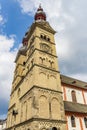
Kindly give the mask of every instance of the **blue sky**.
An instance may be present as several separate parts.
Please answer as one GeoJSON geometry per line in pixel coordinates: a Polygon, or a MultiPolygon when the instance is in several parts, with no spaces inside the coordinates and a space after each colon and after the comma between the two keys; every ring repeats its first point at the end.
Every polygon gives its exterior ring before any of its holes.
{"type": "Polygon", "coordinates": [[[31,24],[33,20],[33,17],[28,15],[27,13],[23,14],[22,14],[19,3],[14,0],[10,0],[6,1],[5,0],[1,0],[1,13],[5,19],[5,23],[3,27],[2,25],[2,33],[6,34],[7,36],[14,35],[16,36],[16,41],[14,45],[14,47],[18,47],[19,43],[21,43],[23,37],[25,32],[26,32],[27,29],[31,24]]]}
{"type": "Polygon", "coordinates": [[[8,106],[11,88],[12,81],[14,72],[15,64],[14,62],[17,52],[21,45],[22,39],[24,35],[27,30],[31,25],[34,20],[33,18],[36,10],[40,4],[40,2],[47,16],[47,20],[50,24],[56,31],[57,32],[55,36],[56,48],[58,57],[60,72],[63,74],[79,79],[86,81],[87,81],[87,29],[87,9],[86,4],[87,6],[87,0],[78,0],[80,1],[72,0],[74,1],[66,0],[68,1],[62,0],[45,0],[47,1],[41,0],[0,0],[0,119],[6,117],[8,106]]]}

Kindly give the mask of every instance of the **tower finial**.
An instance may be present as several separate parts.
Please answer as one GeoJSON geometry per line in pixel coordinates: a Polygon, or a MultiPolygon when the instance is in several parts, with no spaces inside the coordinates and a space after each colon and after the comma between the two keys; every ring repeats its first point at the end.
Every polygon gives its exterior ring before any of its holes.
{"type": "Polygon", "coordinates": [[[39,9],[38,7],[37,11],[35,15],[35,18],[34,18],[36,22],[42,21],[46,21],[46,16],[45,12],[44,12],[42,7],[41,6],[41,2],[39,5],[39,9]]]}
{"type": "Polygon", "coordinates": [[[41,2],[39,5],[39,8],[41,8],[41,2]]]}

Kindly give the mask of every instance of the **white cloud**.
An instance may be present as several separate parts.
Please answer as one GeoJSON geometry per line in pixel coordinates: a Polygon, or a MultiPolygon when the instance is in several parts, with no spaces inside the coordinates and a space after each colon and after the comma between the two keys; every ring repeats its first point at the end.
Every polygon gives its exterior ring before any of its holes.
{"type": "MultiPolygon", "coordinates": [[[[34,11],[35,7],[34,6],[35,4],[33,0],[20,0],[22,1],[18,0],[17,0],[20,4],[22,11],[22,13],[27,13],[32,14],[34,11]]],[[[35,2],[36,2],[36,1],[35,0],[35,2]]]]}
{"type": "Polygon", "coordinates": [[[14,64],[15,57],[16,53],[16,50],[11,51],[11,50],[14,45],[15,40],[14,37],[8,37],[4,35],[0,35],[0,92],[3,94],[0,94],[0,99],[3,99],[8,100],[10,93],[11,85],[13,76],[14,64]]]}
{"type": "Polygon", "coordinates": [[[0,53],[5,52],[9,52],[9,50],[13,47],[14,43],[14,38],[12,38],[2,35],[0,35],[0,53]]]}
{"type": "Polygon", "coordinates": [[[79,74],[76,74],[72,75],[74,74],[69,75],[70,77],[75,78],[81,80],[85,82],[86,81],[87,83],[87,74],[77,73],[79,74]]]}

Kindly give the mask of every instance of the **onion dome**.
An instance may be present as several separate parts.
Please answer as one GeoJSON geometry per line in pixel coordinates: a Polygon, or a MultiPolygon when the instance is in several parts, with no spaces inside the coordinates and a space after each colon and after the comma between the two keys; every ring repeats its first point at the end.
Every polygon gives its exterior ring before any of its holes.
{"type": "Polygon", "coordinates": [[[46,21],[46,15],[41,6],[42,5],[39,5],[39,9],[38,7],[36,14],[35,12],[35,17],[34,18],[36,22],[41,21],[46,21]]]}

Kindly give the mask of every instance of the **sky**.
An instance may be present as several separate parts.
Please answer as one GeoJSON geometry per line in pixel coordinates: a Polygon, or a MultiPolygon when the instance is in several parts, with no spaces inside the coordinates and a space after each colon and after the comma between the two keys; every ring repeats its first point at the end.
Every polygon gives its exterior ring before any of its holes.
{"type": "Polygon", "coordinates": [[[47,16],[47,20],[57,33],[55,34],[56,52],[57,50],[59,68],[61,73],[62,74],[82,80],[86,82],[87,82],[87,30],[87,0],[57,0],[0,0],[0,119],[5,119],[7,114],[8,107],[12,84],[13,77],[14,73],[15,63],[14,63],[16,55],[18,50],[22,44],[22,40],[25,33],[34,21],[34,15],[40,3],[47,16]]]}

